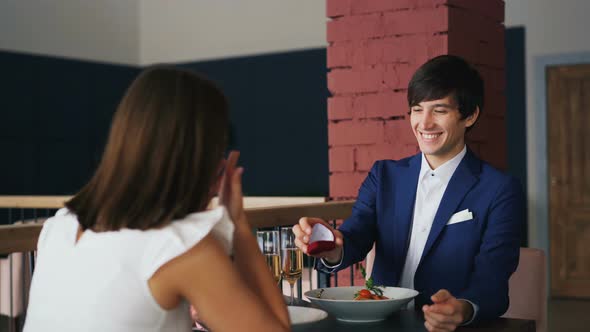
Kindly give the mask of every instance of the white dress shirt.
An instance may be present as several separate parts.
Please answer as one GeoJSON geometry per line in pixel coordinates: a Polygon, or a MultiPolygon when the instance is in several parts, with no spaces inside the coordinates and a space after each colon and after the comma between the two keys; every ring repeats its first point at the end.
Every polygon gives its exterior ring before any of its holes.
{"type": "MultiPolygon", "coordinates": [[[[414,279],[415,273],[420,261],[437,211],[443,195],[452,176],[466,153],[465,145],[461,152],[454,157],[438,167],[433,171],[422,153],[422,161],[417,186],[410,243],[408,249],[405,262],[400,281],[400,287],[414,289],[414,279]]],[[[411,309],[414,305],[414,300],[407,305],[411,309]]]]}

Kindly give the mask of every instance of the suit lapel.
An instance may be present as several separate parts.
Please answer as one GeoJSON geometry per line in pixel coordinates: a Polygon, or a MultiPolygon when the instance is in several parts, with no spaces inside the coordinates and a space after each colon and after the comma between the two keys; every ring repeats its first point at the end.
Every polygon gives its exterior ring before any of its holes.
{"type": "Polygon", "coordinates": [[[398,277],[405,262],[406,255],[408,248],[415,202],[417,185],[421,164],[421,154],[417,154],[410,159],[407,165],[400,167],[397,174],[395,189],[395,216],[393,224],[394,246],[394,265],[396,268],[396,274],[398,277]]]}
{"type": "Polygon", "coordinates": [[[468,150],[465,156],[454,173],[444,193],[435,217],[421,258],[421,262],[428,253],[436,241],[448,221],[471,188],[478,181],[478,177],[481,164],[479,160],[468,150]]]}

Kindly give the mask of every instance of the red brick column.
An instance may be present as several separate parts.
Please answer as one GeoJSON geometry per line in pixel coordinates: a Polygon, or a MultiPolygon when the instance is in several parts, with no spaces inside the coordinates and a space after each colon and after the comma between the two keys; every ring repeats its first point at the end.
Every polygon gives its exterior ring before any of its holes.
{"type": "Polygon", "coordinates": [[[504,1],[497,0],[327,0],[327,16],[331,19],[327,24],[327,42],[328,87],[332,95],[328,101],[328,118],[330,185],[330,196],[334,199],[354,198],[362,181],[375,160],[403,158],[417,152],[418,148],[407,118],[408,105],[406,99],[407,86],[413,72],[428,59],[441,54],[452,54],[461,56],[477,67],[485,81],[485,107],[482,116],[468,137],[468,144],[480,157],[498,167],[506,168],[506,131],[504,121],[505,106],[504,85],[504,1]]]}

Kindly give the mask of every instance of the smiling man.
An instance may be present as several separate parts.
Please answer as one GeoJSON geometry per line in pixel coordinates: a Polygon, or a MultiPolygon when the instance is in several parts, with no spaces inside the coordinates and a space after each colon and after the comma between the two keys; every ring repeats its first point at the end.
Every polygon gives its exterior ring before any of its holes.
{"type": "MultiPolygon", "coordinates": [[[[410,124],[422,153],[400,160],[377,160],[361,187],[351,216],[334,232],[336,245],[335,249],[315,255],[318,259],[317,268],[329,272],[337,271],[363,260],[375,243],[375,259],[372,276],[377,284],[417,289],[420,293],[409,306],[424,312],[426,328],[430,331],[454,331],[457,326],[497,318],[508,309],[508,279],[518,265],[521,224],[524,220],[524,196],[519,182],[477,158],[465,145],[465,133],[473,127],[483,109],[483,82],[478,72],[462,59],[455,56],[444,55],[431,59],[417,70],[409,83],[408,96],[410,124]]],[[[330,227],[323,219],[304,217],[294,227],[298,246],[306,253],[312,226],[319,222],[330,227]]]]}

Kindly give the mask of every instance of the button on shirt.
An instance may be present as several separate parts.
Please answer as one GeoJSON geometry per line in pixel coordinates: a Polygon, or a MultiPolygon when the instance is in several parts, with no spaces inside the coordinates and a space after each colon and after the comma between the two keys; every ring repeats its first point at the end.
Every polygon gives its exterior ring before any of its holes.
{"type": "MultiPolygon", "coordinates": [[[[414,289],[414,279],[415,273],[422,256],[435,216],[440,204],[442,197],[453,174],[466,153],[466,146],[460,153],[434,170],[433,171],[422,153],[422,161],[417,186],[410,243],[408,249],[406,258],[400,281],[400,287],[414,289]]],[[[414,307],[414,300],[408,304],[409,309],[414,307]]]]}

